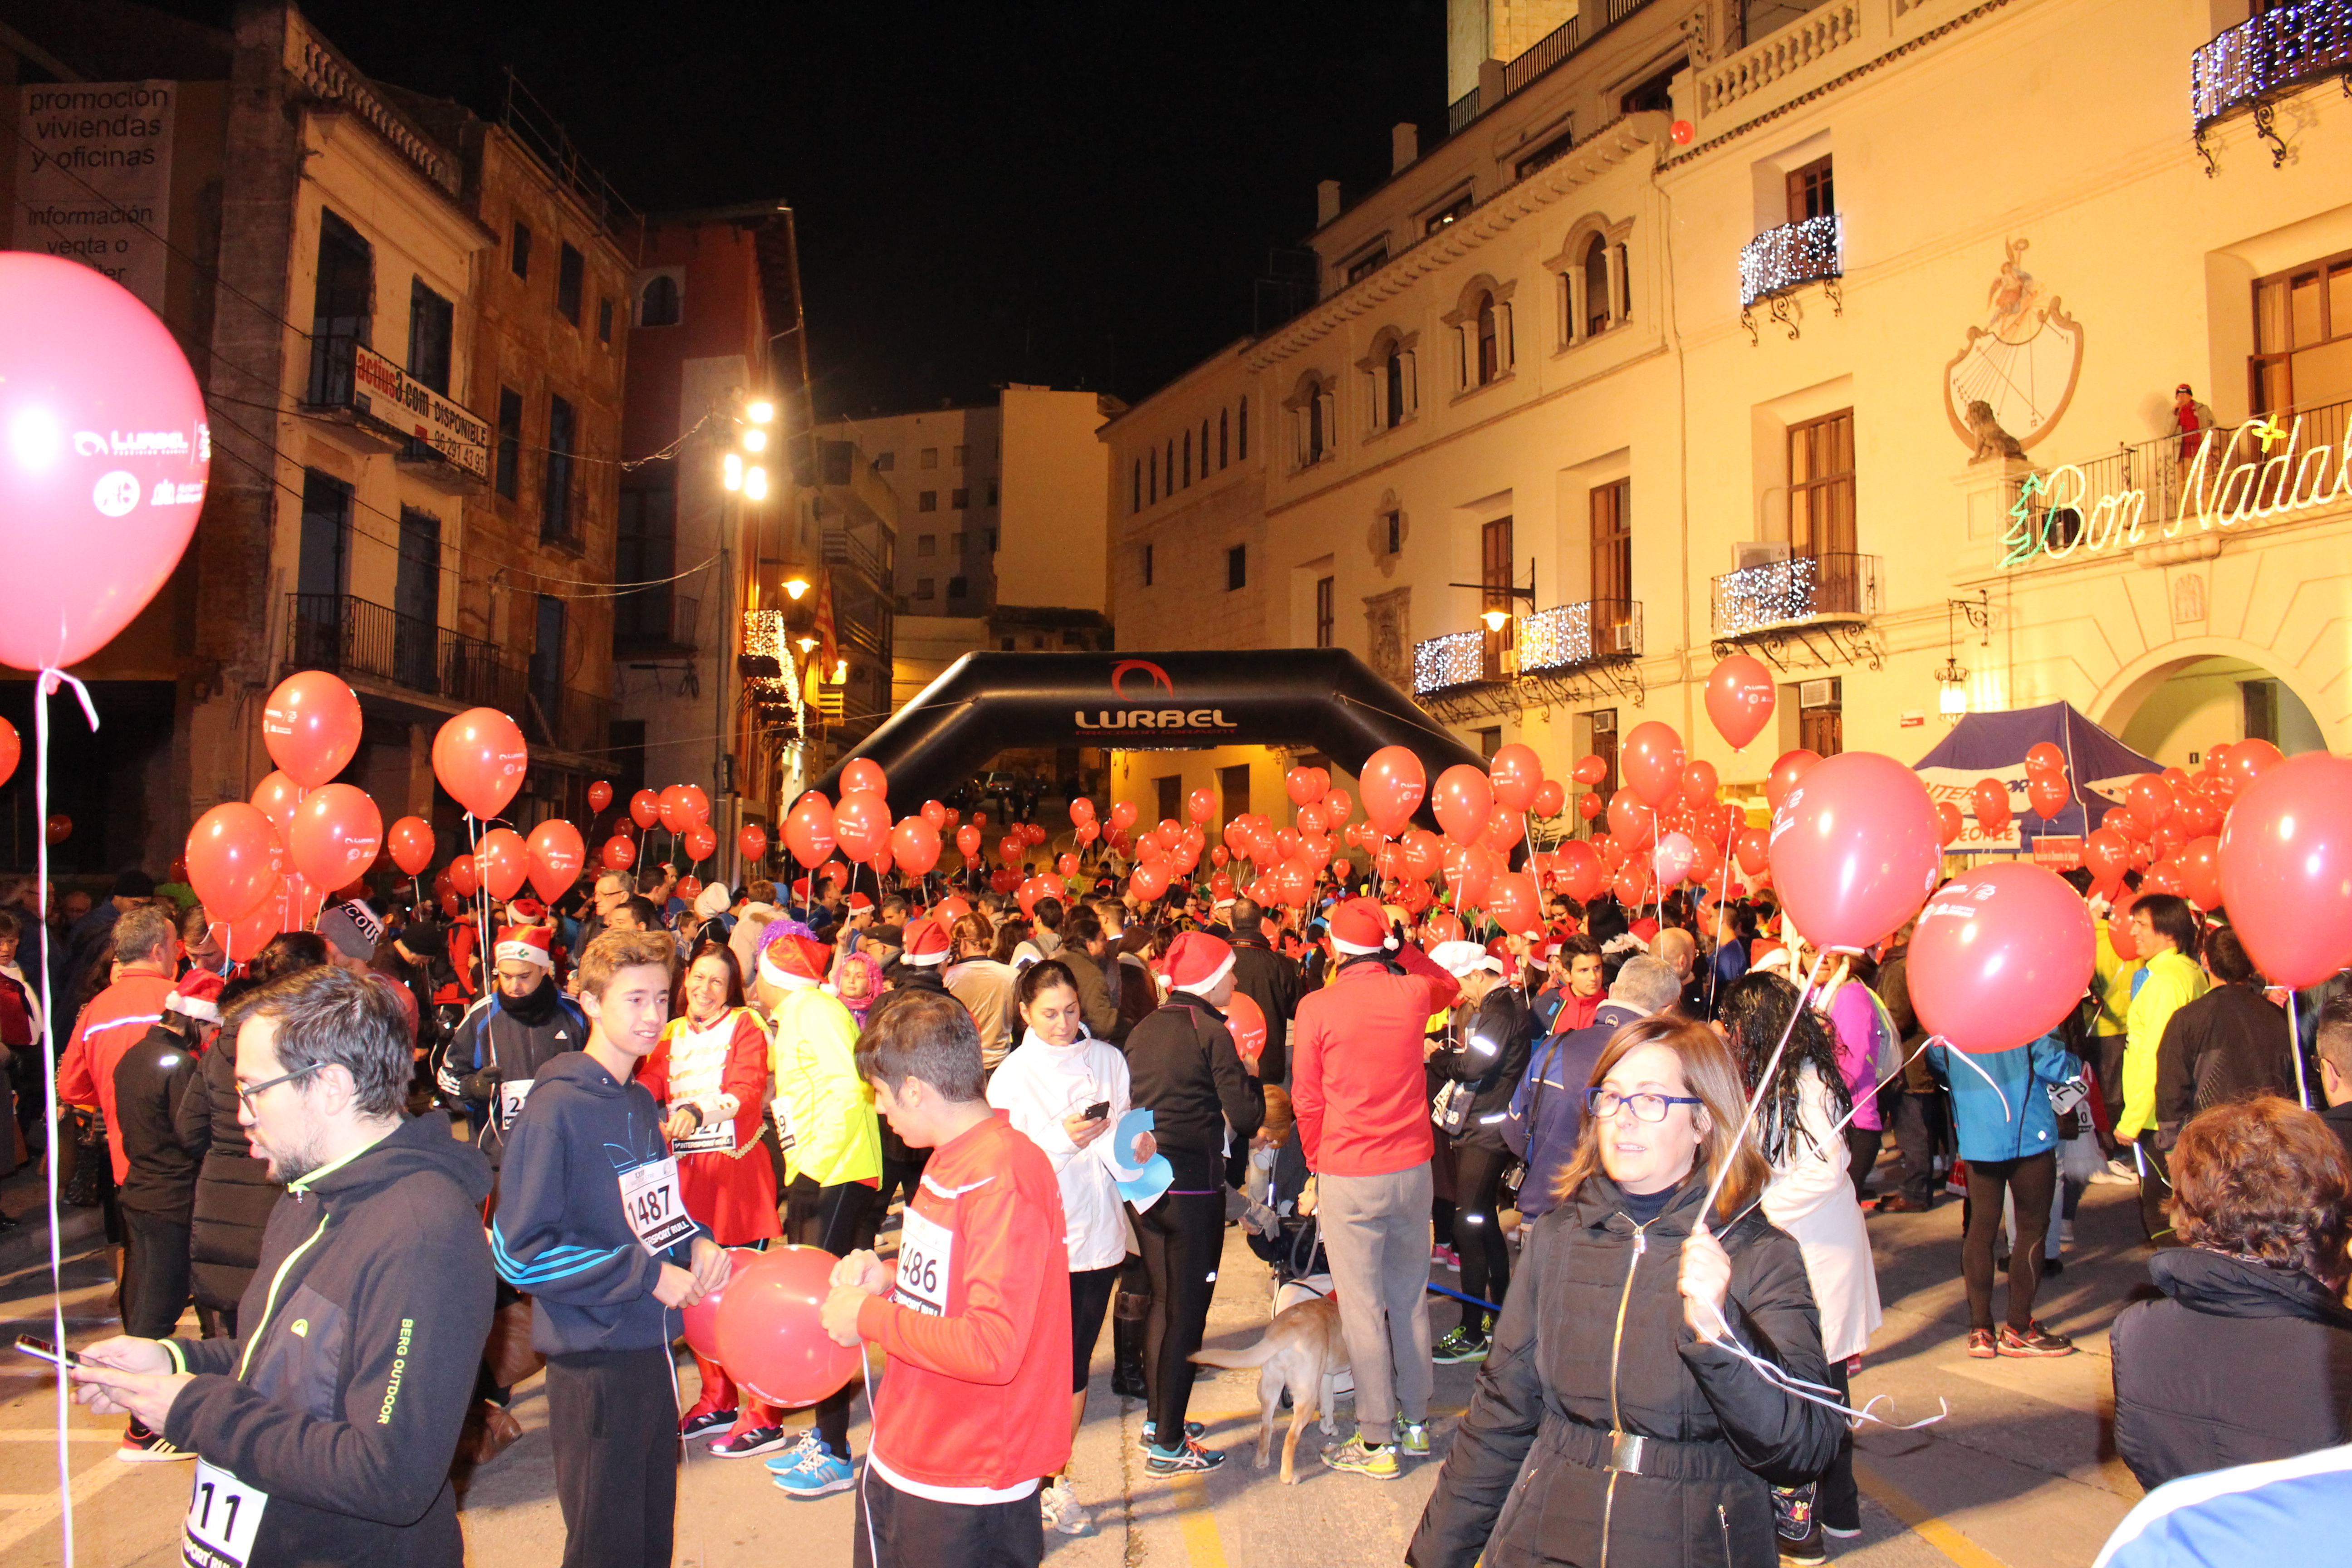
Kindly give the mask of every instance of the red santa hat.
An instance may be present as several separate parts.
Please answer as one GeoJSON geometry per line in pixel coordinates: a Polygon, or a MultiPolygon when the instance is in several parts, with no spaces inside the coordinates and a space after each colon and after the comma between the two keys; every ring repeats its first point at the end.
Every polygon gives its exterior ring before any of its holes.
{"type": "Polygon", "coordinates": [[[815,985],[825,978],[831,956],[831,948],[798,932],[779,931],[763,947],[758,958],[759,977],[772,985],[784,989],[803,989],[815,985]]]}
{"type": "Polygon", "coordinates": [[[504,926],[499,929],[494,952],[494,962],[515,960],[551,971],[554,965],[551,949],[552,933],[549,928],[535,926],[504,926]]]}
{"type": "Polygon", "coordinates": [[[945,963],[949,956],[950,946],[949,929],[938,920],[929,917],[913,921],[904,931],[905,942],[898,961],[902,965],[930,966],[945,963]]]}
{"type": "Polygon", "coordinates": [[[1172,988],[1201,995],[1213,987],[1234,968],[1234,948],[1222,940],[1202,931],[1181,932],[1170,944],[1163,965],[1172,988]]]}
{"type": "Polygon", "coordinates": [[[547,912],[544,906],[535,900],[525,897],[510,900],[508,906],[509,915],[518,922],[536,924],[545,921],[547,912]]]}
{"type": "Polygon", "coordinates": [[[1360,955],[1384,952],[1393,945],[1393,935],[1387,917],[1381,906],[1370,898],[1357,897],[1336,905],[1329,917],[1328,929],[1334,948],[1343,953],[1360,955]]]}
{"type": "Polygon", "coordinates": [[[875,904],[870,897],[861,892],[853,892],[847,898],[846,906],[852,912],[873,909],[875,904]]]}
{"type": "Polygon", "coordinates": [[[205,969],[194,969],[182,977],[165,1001],[165,1009],[202,1022],[218,1024],[222,1018],[218,1002],[225,986],[223,977],[205,969]]]}

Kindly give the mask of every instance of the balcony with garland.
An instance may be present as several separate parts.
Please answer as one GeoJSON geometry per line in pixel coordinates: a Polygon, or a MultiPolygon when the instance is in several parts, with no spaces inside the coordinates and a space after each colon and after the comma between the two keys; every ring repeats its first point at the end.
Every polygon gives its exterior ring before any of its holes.
{"type": "Polygon", "coordinates": [[[2274,107],[2277,100],[2305,87],[2336,78],[2352,93],[2352,0],[2302,0],[2293,4],[2274,5],[2221,34],[2193,52],[2189,69],[2193,130],[2198,150],[2206,159],[2209,175],[2220,173],[2205,138],[2213,126],[2241,112],[2252,112],[2256,133],[2270,144],[2274,167],[2284,164],[2292,151],[2274,127],[2274,107]]]}
{"type": "Polygon", "coordinates": [[[1630,699],[1638,706],[1644,693],[1636,663],[1643,653],[1643,614],[1638,600],[1593,600],[1555,606],[1535,614],[1504,618],[1501,626],[1445,635],[1417,643],[1413,653],[1413,696],[1423,708],[1444,721],[1460,723],[1484,717],[1502,717],[1556,702],[1630,699]]]}
{"type": "Polygon", "coordinates": [[[1792,306],[1792,297],[1806,287],[1819,284],[1832,305],[1832,314],[1843,314],[1841,218],[1834,213],[1788,223],[1766,231],[1744,247],[1739,258],[1741,323],[1750,333],[1752,342],[1760,342],[1760,331],[1753,311],[1759,305],[1794,339],[1800,335],[1800,312],[1792,306]]]}
{"type": "Polygon", "coordinates": [[[1882,656],[1868,623],[1882,609],[1882,562],[1877,556],[1851,553],[1824,553],[1759,563],[1713,578],[1712,641],[1717,657],[1744,649],[1759,655],[1780,668],[1825,668],[1861,661],[1879,668],[1882,656]]]}

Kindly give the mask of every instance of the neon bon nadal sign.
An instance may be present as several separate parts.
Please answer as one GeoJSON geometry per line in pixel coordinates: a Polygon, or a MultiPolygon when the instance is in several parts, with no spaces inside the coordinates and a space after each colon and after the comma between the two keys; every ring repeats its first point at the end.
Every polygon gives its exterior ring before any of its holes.
{"type": "Polygon", "coordinates": [[[2092,497],[2089,478],[2078,465],[2064,465],[2021,480],[2004,542],[2003,567],[2017,568],[2039,557],[2059,560],[2077,552],[2098,553],[2178,536],[2192,522],[2200,530],[2227,529],[2352,500],[2352,428],[2339,447],[2301,447],[2302,416],[2284,429],[2266,416],[2242,425],[2224,441],[2210,434],[2202,439],[2182,479],[2179,513],[2151,528],[2147,490],[2127,487],[2092,497]]]}

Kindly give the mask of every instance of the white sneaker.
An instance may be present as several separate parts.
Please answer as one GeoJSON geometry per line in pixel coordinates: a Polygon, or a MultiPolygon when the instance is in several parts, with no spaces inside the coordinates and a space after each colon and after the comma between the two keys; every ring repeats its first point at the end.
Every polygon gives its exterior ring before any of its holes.
{"type": "Polygon", "coordinates": [[[2137,1174],[2132,1168],[2119,1160],[2110,1159],[2102,1169],[2090,1174],[2088,1181],[2095,1184],[2123,1184],[2137,1185],[2138,1182],[2137,1174]]]}
{"type": "Polygon", "coordinates": [[[1074,1536],[1087,1534],[1091,1527],[1088,1513],[1077,1500],[1066,1476],[1057,1477],[1039,1492],[1042,1519],[1045,1529],[1074,1536]]]}

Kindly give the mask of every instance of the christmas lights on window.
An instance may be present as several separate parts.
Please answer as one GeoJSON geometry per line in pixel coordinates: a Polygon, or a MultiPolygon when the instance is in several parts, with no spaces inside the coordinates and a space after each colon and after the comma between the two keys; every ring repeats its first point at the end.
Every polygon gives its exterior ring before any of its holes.
{"type": "Polygon", "coordinates": [[[1420,642],[1415,647],[1413,689],[1416,697],[1485,679],[1484,633],[1462,632],[1420,642]]]}
{"type": "Polygon", "coordinates": [[[2257,132],[2272,143],[2274,167],[2283,163],[2290,149],[2273,129],[2270,99],[2331,76],[2352,78],[2352,0],[2305,0],[2302,3],[2277,6],[2224,32],[2191,54],[2192,119],[2200,153],[2206,155],[2209,174],[2219,173],[2203,143],[2203,133],[2215,122],[2242,109],[2252,108],[2257,132]]]}
{"type": "Polygon", "coordinates": [[[1807,619],[1817,614],[1820,563],[1812,557],[1799,556],[1786,561],[1767,563],[1736,571],[1715,579],[1716,626],[1717,636],[1737,637],[1763,628],[1807,619]]]}
{"type": "Polygon", "coordinates": [[[1739,262],[1742,309],[1808,284],[1835,279],[1842,276],[1839,216],[1831,215],[1783,225],[1759,236],[1742,249],[1739,262]]]}
{"type": "Polygon", "coordinates": [[[1520,625],[1518,641],[1521,670],[1530,673],[1589,663],[1595,658],[1592,605],[1590,602],[1559,605],[1525,618],[1520,625]]]}

